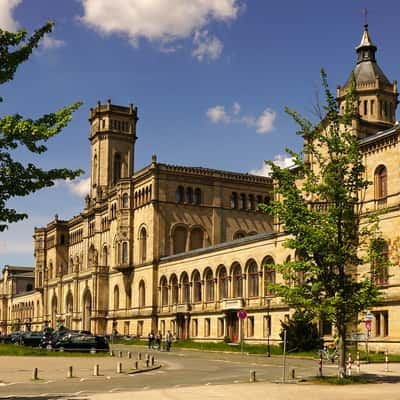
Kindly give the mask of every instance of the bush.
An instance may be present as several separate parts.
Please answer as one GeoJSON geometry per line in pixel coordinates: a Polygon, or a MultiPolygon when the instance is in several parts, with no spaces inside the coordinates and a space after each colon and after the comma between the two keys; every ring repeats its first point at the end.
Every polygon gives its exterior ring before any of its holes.
{"type": "Polygon", "coordinates": [[[284,337],[284,330],[286,330],[286,345],[287,351],[294,351],[299,352],[322,348],[323,344],[323,341],[319,335],[316,325],[310,318],[299,312],[295,312],[291,318],[287,323],[281,321],[282,329],[280,336],[283,343],[284,337]]]}

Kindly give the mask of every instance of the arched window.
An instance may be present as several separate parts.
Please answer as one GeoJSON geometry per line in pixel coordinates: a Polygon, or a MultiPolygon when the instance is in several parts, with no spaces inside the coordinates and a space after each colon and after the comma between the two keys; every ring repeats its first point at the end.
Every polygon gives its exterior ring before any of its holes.
{"type": "Polygon", "coordinates": [[[387,187],[387,170],[385,166],[381,165],[381,166],[377,167],[375,171],[375,195],[377,199],[387,198],[387,192],[388,194],[387,187]]]}
{"type": "Polygon", "coordinates": [[[190,285],[188,276],[186,272],[182,275],[181,279],[182,297],[182,303],[186,304],[189,303],[190,303],[190,285]]]}
{"type": "Polygon", "coordinates": [[[168,305],[168,285],[166,277],[162,277],[161,280],[160,284],[161,292],[161,306],[165,306],[168,305]]]}
{"type": "Polygon", "coordinates": [[[233,289],[233,297],[242,297],[243,295],[243,281],[242,270],[240,264],[236,263],[235,263],[232,269],[233,289]]]}
{"type": "Polygon", "coordinates": [[[257,263],[254,261],[252,261],[249,266],[248,269],[248,293],[249,297],[257,297],[259,294],[259,277],[257,263]]]}
{"type": "Polygon", "coordinates": [[[270,285],[275,283],[276,281],[276,275],[274,267],[274,261],[272,257],[268,256],[266,257],[265,257],[262,263],[262,266],[264,270],[264,296],[270,296],[274,295],[274,292],[270,285]]]}
{"type": "Polygon", "coordinates": [[[186,251],[187,231],[188,230],[184,227],[180,226],[174,230],[173,237],[173,254],[177,254],[182,253],[186,251]]]}
{"type": "Polygon", "coordinates": [[[198,188],[196,188],[194,192],[194,202],[196,205],[200,205],[202,201],[201,196],[201,190],[198,188]]]}
{"type": "Polygon", "coordinates": [[[122,208],[128,208],[129,201],[129,197],[127,193],[124,193],[122,197],[122,208]]]}
{"type": "Polygon", "coordinates": [[[230,207],[233,209],[238,208],[238,197],[236,192],[232,192],[230,199],[230,207]]]}
{"type": "Polygon", "coordinates": [[[118,285],[115,285],[114,290],[114,310],[118,310],[120,307],[119,289],[118,285]]]}
{"type": "Polygon", "coordinates": [[[196,270],[193,274],[193,279],[192,277],[193,285],[193,302],[201,302],[201,282],[200,273],[196,270]]]}
{"type": "Polygon", "coordinates": [[[176,202],[179,203],[183,203],[184,199],[184,188],[182,186],[178,186],[177,190],[176,191],[176,202]]]}
{"type": "Polygon", "coordinates": [[[145,284],[143,280],[141,280],[139,284],[139,307],[144,307],[146,303],[145,290],[145,284]]]}
{"type": "Polygon", "coordinates": [[[223,267],[219,270],[218,281],[219,279],[219,300],[224,299],[228,297],[228,279],[226,269],[227,268],[223,267]]]}
{"type": "Polygon", "coordinates": [[[178,284],[178,280],[176,275],[174,273],[171,278],[171,297],[172,305],[174,305],[178,304],[179,298],[179,294],[178,289],[179,291],[178,284]]]}
{"type": "Polygon", "coordinates": [[[186,190],[186,203],[190,203],[189,204],[193,203],[193,189],[191,187],[187,187],[186,190]]]}
{"type": "Polygon", "coordinates": [[[140,231],[139,240],[140,244],[139,251],[140,263],[144,263],[146,261],[147,255],[147,232],[145,228],[146,227],[142,227],[140,231]]]}
{"type": "Polygon", "coordinates": [[[114,172],[114,178],[113,183],[116,184],[121,178],[121,156],[118,152],[114,156],[114,162],[113,166],[114,172]]]}
{"type": "Polygon", "coordinates": [[[214,301],[214,282],[213,273],[211,269],[208,269],[205,275],[206,295],[206,300],[207,302],[214,301]]]}
{"type": "Polygon", "coordinates": [[[244,209],[246,204],[246,195],[243,193],[240,194],[239,203],[239,209],[244,209]]]}
{"type": "Polygon", "coordinates": [[[202,229],[198,227],[199,228],[194,228],[190,233],[190,237],[189,250],[199,249],[204,247],[204,234],[202,229]]]}

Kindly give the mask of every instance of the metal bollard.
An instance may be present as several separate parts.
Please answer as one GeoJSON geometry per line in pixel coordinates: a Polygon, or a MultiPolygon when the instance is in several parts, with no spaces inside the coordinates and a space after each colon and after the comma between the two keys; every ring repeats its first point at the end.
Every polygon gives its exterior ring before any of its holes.
{"type": "Polygon", "coordinates": [[[154,357],[155,356],[152,356],[151,359],[151,366],[154,366],[154,360],[155,362],[154,357]]]}
{"type": "Polygon", "coordinates": [[[138,370],[139,366],[139,362],[137,361],[135,361],[135,369],[138,370]]]}
{"type": "Polygon", "coordinates": [[[38,378],[38,368],[34,368],[32,374],[32,378],[33,380],[37,380],[38,378]]]}
{"type": "Polygon", "coordinates": [[[249,381],[250,382],[255,382],[256,380],[256,371],[254,370],[250,370],[249,381]]]}
{"type": "Polygon", "coordinates": [[[119,358],[122,358],[122,351],[119,351],[118,356],[119,354],[119,358]]]}
{"type": "Polygon", "coordinates": [[[150,360],[150,355],[148,354],[147,353],[145,359],[146,357],[146,361],[150,360]]]}
{"type": "Polygon", "coordinates": [[[122,363],[120,362],[118,363],[117,364],[117,374],[121,374],[122,372],[122,363]]]}
{"type": "Polygon", "coordinates": [[[99,366],[97,363],[94,367],[93,372],[93,376],[99,376],[99,366]]]}
{"type": "Polygon", "coordinates": [[[67,378],[72,378],[73,376],[73,368],[74,367],[70,366],[68,368],[67,374],[67,378]]]}
{"type": "Polygon", "coordinates": [[[319,365],[319,376],[321,376],[322,378],[323,374],[323,363],[322,352],[320,352],[319,365]]]}
{"type": "Polygon", "coordinates": [[[146,366],[148,369],[149,365],[149,359],[146,359],[146,366]]]}
{"type": "Polygon", "coordinates": [[[350,352],[348,360],[348,376],[350,376],[351,378],[352,374],[352,366],[353,362],[352,358],[352,354],[350,352]]]}
{"type": "Polygon", "coordinates": [[[293,379],[294,381],[295,377],[295,369],[291,369],[291,379],[293,379]]]}
{"type": "Polygon", "coordinates": [[[129,350],[127,353],[127,358],[130,359],[131,359],[131,353],[129,350]]]}
{"type": "Polygon", "coordinates": [[[139,351],[138,356],[138,360],[141,360],[142,359],[142,355],[139,351]]]}
{"type": "Polygon", "coordinates": [[[389,363],[388,350],[386,350],[385,353],[385,372],[389,372],[389,363]]]}

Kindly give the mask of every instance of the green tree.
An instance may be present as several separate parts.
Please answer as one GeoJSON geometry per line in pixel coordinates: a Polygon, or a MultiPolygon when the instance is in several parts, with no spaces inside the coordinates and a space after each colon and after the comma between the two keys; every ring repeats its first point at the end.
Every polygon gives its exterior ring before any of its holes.
{"type": "Polygon", "coordinates": [[[375,304],[379,299],[380,293],[370,273],[360,274],[359,267],[372,259],[374,247],[367,244],[379,237],[376,217],[367,217],[362,208],[362,201],[365,191],[370,184],[366,179],[358,138],[352,127],[352,121],[356,112],[356,99],[354,91],[354,81],[347,95],[344,111],[340,114],[336,100],[329,90],[326,74],[322,71],[322,85],[325,95],[325,118],[316,125],[303,118],[297,113],[288,109],[286,110],[300,127],[297,133],[304,138],[304,151],[299,153],[286,149],[294,161],[294,168],[283,169],[271,162],[267,162],[272,168],[272,176],[276,184],[275,199],[269,206],[265,205],[264,210],[274,215],[288,235],[285,246],[295,251],[296,256],[286,263],[276,266],[277,270],[282,273],[285,283],[273,285],[276,293],[284,298],[286,302],[300,312],[305,312],[316,319],[324,318],[334,324],[339,341],[339,376],[343,377],[346,372],[346,344],[345,339],[350,325],[356,323],[360,314],[375,304]]]}
{"type": "MultiPolygon", "coordinates": [[[[45,170],[31,163],[24,165],[15,159],[15,150],[22,147],[32,153],[40,154],[45,152],[48,148],[43,144],[62,130],[71,119],[72,114],[82,103],[76,102],[71,105],[63,108],[53,113],[47,114],[36,120],[24,118],[18,114],[5,116],[0,119],[0,231],[4,231],[9,224],[28,217],[26,213],[21,213],[8,206],[7,202],[14,197],[25,196],[40,189],[54,185],[54,181],[60,179],[73,179],[82,173],[82,170],[58,169],[45,170]]],[[[28,59],[34,48],[38,47],[40,41],[44,35],[52,31],[54,24],[49,22],[28,38],[26,30],[20,30],[14,33],[0,30],[0,85],[13,79],[19,65],[28,59]]]]}

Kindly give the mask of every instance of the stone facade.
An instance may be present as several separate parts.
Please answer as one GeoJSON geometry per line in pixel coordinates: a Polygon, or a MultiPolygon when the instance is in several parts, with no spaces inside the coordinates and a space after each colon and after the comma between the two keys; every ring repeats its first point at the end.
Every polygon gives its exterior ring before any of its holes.
{"type": "MultiPolygon", "coordinates": [[[[270,332],[271,341],[279,341],[280,321],[289,318],[291,310],[269,290],[267,283],[283,279],[266,265],[282,262],[295,255],[283,246],[285,236],[269,216],[259,211],[256,204],[270,201],[272,194],[272,182],[270,178],[197,167],[185,167],[158,163],[155,155],[148,166],[133,173],[138,108],[117,106],[108,102],[90,110],[91,186],[82,212],[68,221],[60,221],[57,216],[45,227],[35,229],[34,236],[35,267],[27,271],[34,276],[34,291],[19,294],[14,283],[19,280],[5,268],[0,285],[0,325],[3,332],[8,332],[18,324],[27,324],[39,330],[45,322],[53,326],[61,324],[73,329],[84,329],[101,334],[111,333],[115,328],[120,334],[146,336],[150,330],[165,332],[169,329],[179,337],[201,340],[222,340],[226,335],[236,342],[242,329],[246,340],[263,343],[270,332]],[[239,309],[246,309],[248,316],[241,327],[236,314],[239,309]]],[[[379,283],[385,287],[385,299],[374,310],[371,344],[378,349],[400,350],[400,275],[398,266],[400,262],[400,177],[397,166],[400,162],[400,125],[394,120],[397,101],[397,84],[388,80],[377,64],[375,57],[376,47],[372,42],[366,27],[360,44],[357,48],[357,64],[354,70],[360,111],[353,127],[359,138],[364,156],[367,176],[373,183],[366,193],[364,211],[381,210],[381,227],[393,265],[379,283]]],[[[350,81],[338,90],[339,107],[343,107],[344,93],[350,81]]],[[[321,333],[329,336],[332,328],[321,322],[321,333]]]]}

